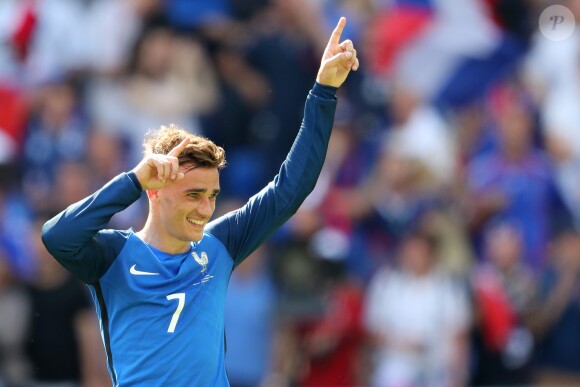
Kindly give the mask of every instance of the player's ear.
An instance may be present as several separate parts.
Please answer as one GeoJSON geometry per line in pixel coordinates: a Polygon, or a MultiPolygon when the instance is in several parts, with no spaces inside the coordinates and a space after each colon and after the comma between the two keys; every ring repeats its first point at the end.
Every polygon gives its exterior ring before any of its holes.
{"type": "Polygon", "coordinates": [[[157,202],[159,199],[159,190],[147,190],[146,193],[148,198],[150,202],[157,202]]]}

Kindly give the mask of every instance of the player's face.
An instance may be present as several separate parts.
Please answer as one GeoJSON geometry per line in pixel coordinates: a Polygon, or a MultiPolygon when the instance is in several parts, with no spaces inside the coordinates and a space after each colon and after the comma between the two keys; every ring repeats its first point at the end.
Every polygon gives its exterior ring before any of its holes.
{"type": "Polygon", "coordinates": [[[198,241],[202,238],[205,225],[210,219],[215,209],[216,199],[220,190],[219,181],[219,173],[217,168],[191,168],[191,165],[180,166],[180,171],[185,173],[184,178],[169,186],[159,191],[159,211],[162,227],[168,237],[176,242],[183,242],[198,241]]]}

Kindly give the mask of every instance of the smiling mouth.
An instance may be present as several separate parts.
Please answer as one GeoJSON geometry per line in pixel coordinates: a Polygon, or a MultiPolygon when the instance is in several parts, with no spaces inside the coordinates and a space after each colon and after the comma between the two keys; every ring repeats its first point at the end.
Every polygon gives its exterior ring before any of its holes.
{"type": "Polygon", "coordinates": [[[201,226],[205,225],[206,222],[202,220],[198,220],[190,218],[186,218],[189,223],[196,225],[201,226]]]}

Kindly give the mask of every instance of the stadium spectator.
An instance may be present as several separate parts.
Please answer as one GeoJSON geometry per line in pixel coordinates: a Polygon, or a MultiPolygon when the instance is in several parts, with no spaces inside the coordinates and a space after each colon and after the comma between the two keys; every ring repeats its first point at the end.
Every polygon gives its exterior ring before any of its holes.
{"type": "Polygon", "coordinates": [[[320,316],[297,327],[298,340],[304,364],[304,369],[298,384],[305,387],[319,385],[346,386],[360,385],[363,381],[362,368],[363,331],[362,322],[363,295],[359,283],[352,278],[347,272],[343,261],[339,259],[318,258],[320,265],[317,269],[322,272],[321,277],[324,306],[320,316]]]}
{"type": "Polygon", "coordinates": [[[472,161],[467,173],[467,202],[470,203],[468,217],[474,239],[481,238],[481,233],[489,223],[505,220],[517,223],[523,234],[525,250],[523,254],[525,264],[537,272],[545,264],[547,244],[551,233],[562,222],[566,222],[567,210],[562,201],[560,193],[553,179],[554,173],[553,165],[547,155],[534,142],[534,133],[533,108],[525,92],[517,85],[501,85],[490,95],[490,102],[494,123],[493,130],[498,139],[498,147],[494,150],[478,157],[472,161]]]}
{"type": "Polygon", "coordinates": [[[292,252],[293,256],[283,256],[279,259],[291,259],[279,264],[294,275],[286,273],[286,281],[281,281],[283,298],[278,316],[279,320],[273,371],[277,381],[305,387],[312,386],[347,386],[362,385],[364,381],[363,368],[363,356],[364,332],[362,322],[363,294],[361,285],[347,270],[344,260],[344,251],[331,244],[338,244],[335,236],[327,230],[317,232],[313,237],[310,246],[300,245],[292,252]],[[302,264],[302,270],[311,271],[306,289],[301,289],[300,275],[295,273],[297,265],[292,265],[292,259],[302,264]],[[292,281],[287,280],[294,277],[292,281]]]}
{"type": "Polygon", "coordinates": [[[276,306],[276,289],[269,272],[271,250],[265,245],[256,250],[251,256],[232,273],[225,305],[225,316],[226,338],[228,348],[226,354],[226,366],[231,387],[247,387],[265,385],[271,370],[273,355],[273,341],[276,306]]]}
{"type": "Polygon", "coordinates": [[[535,292],[535,278],[530,268],[526,265],[524,241],[521,229],[514,225],[506,222],[492,225],[485,232],[484,257],[474,270],[472,282],[474,303],[477,317],[473,335],[474,367],[471,384],[480,386],[493,385],[522,385],[530,382],[530,362],[534,346],[533,338],[528,325],[528,321],[535,292]]]}
{"type": "Polygon", "coordinates": [[[201,114],[211,111],[215,106],[217,95],[215,76],[213,69],[209,64],[205,49],[195,40],[179,35],[163,20],[155,19],[146,26],[135,43],[124,74],[114,79],[99,78],[89,86],[89,114],[98,127],[122,135],[127,144],[130,157],[128,162],[134,163],[142,158],[141,140],[146,132],[163,124],[172,123],[180,125],[190,132],[201,133],[199,118],[201,114]]]}
{"type": "Polygon", "coordinates": [[[35,231],[31,236],[30,248],[35,251],[38,264],[38,273],[26,287],[26,301],[29,308],[24,324],[26,328],[25,345],[32,372],[30,381],[33,385],[52,384],[65,384],[93,387],[103,387],[110,384],[106,368],[106,357],[101,345],[98,322],[94,315],[94,305],[87,290],[79,280],[75,278],[52,258],[41,243],[40,232],[41,224],[37,224],[35,231]]]}
{"type": "Polygon", "coordinates": [[[370,386],[405,386],[409,385],[438,386],[461,386],[466,384],[468,375],[468,331],[470,324],[470,312],[465,291],[444,272],[438,268],[436,242],[431,235],[422,232],[415,232],[406,236],[401,243],[397,258],[397,266],[393,268],[385,268],[377,272],[370,283],[367,295],[366,314],[366,325],[376,352],[370,380],[370,386]]]}
{"type": "Polygon", "coordinates": [[[58,178],[57,169],[60,162],[75,162],[84,158],[90,125],[84,113],[77,84],[71,79],[58,77],[49,81],[36,89],[24,144],[22,157],[24,165],[24,173],[22,179],[23,189],[27,202],[35,211],[45,213],[49,211],[50,200],[48,200],[58,178]]]}
{"type": "Polygon", "coordinates": [[[440,195],[433,190],[432,176],[426,171],[424,165],[416,160],[405,156],[398,153],[396,148],[389,151],[383,151],[374,165],[371,173],[364,182],[357,187],[356,193],[349,205],[350,210],[355,221],[353,229],[351,252],[348,262],[351,271],[366,281],[383,265],[392,261],[396,245],[402,236],[418,224],[424,212],[440,200],[440,195]]]}

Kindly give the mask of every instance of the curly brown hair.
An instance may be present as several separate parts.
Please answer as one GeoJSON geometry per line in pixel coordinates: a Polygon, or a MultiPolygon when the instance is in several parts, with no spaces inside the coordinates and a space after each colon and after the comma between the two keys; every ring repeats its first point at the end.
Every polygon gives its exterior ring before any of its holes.
{"type": "Polygon", "coordinates": [[[172,124],[168,126],[162,126],[157,129],[148,132],[143,143],[145,155],[154,154],[167,154],[182,141],[189,136],[190,142],[178,157],[180,166],[187,163],[192,163],[197,166],[202,167],[223,169],[226,166],[225,153],[224,149],[205,137],[190,133],[176,125],[172,124]]]}

